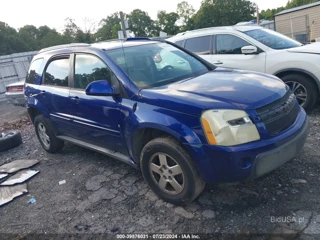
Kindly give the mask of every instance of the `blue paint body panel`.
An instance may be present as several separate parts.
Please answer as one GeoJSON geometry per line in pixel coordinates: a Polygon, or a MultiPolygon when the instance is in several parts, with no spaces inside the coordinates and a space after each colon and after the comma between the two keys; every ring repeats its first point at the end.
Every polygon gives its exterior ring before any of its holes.
{"type": "Polygon", "coordinates": [[[89,96],[82,90],[72,88],[72,74],[69,74],[71,87],[57,87],[42,85],[43,77],[37,77],[34,84],[25,83],[25,93],[28,109],[36,109],[45,116],[52,125],[56,135],[63,135],[85,141],[89,143],[128,155],[138,165],[139,160],[134,153],[135,134],[142,129],[157,129],[174,137],[182,144],[195,163],[203,179],[207,182],[221,182],[238,181],[250,178],[256,160],[259,155],[282,146],[294,138],[307,123],[307,115],[301,107],[295,121],[290,127],[283,131],[274,135],[269,135],[263,122],[257,118],[256,109],[276,101],[285,95],[286,87],[284,83],[274,76],[258,73],[213,67],[211,71],[192,79],[153,88],[140,90],[129,78],[126,73],[105,54],[105,49],[112,49],[122,47],[132,47],[143,44],[149,44],[154,42],[143,39],[120,44],[116,42],[96,44],[86,47],[53,50],[41,53],[34,58],[44,58],[44,63],[39,71],[43,72],[51,58],[55,56],[68,55],[73,59],[73,54],[84,53],[95,55],[105,62],[117,77],[127,97],[115,96],[89,96]],[[202,112],[209,109],[234,109],[246,111],[256,125],[260,135],[261,140],[232,147],[225,147],[209,145],[207,141],[201,125],[200,118],[202,112]],[[244,164],[244,159],[250,159],[249,164],[244,164]]]}

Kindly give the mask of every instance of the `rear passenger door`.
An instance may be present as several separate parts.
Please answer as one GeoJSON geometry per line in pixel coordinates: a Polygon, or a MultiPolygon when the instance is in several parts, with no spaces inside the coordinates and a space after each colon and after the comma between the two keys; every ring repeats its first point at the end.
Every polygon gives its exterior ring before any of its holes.
{"type": "Polygon", "coordinates": [[[71,64],[69,55],[61,55],[50,59],[47,64],[44,70],[42,83],[39,88],[40,92],[36,96],[43,108],[49,115],[53,125],[55,127],[59,134],[68,135],[71,129],[70,130],[71,123],[69,99],[70,73],[70,64],[71,64]]]}
{"type": "Polygon", "coordinates": [[[213,36],[211,35],[205,35],[207,36],[202,36],[190,38],[186,39],[184,44],[184,48],[198,55],[209,62],[213,61],[212,60],[212,56],[213,36]]]}
{"type": "Polygon", "coordinates": [[[72,114],[73,122],[73,127],[76,131],[73,137],[81,141],[122,153],[127,154],[127,149],[123,139],[120,133],[121,112],[119,107],[120,97],[108,96],[92,96],[86,95],[85,90],[86,88],[91,82],[101,80],[108,80],[111,87],[112,86],[119,84],[118,79],[104,62],[97,56],[90,54],[76,53],[74,56],[73,81],[73,85],[70,91],[69,99],[71,108],[70,113],[72,114]]]}

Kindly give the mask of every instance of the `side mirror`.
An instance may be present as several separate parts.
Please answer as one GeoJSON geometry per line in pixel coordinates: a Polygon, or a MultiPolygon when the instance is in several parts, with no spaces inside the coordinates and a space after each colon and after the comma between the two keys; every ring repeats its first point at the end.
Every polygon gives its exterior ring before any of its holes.
{"type": "Polygon", "coordinates": [[[119,88],[112,88],[107,80],[98,80],[100,81],[95,81],[90,83],[87,87],[85,91],[86,91],[86,95],[97,96],[112,96],[117,95],[121,92],[117,89],[119,88]]]}
{"type": "Polygon", "coordinates": [[[251,46],[245,46],[241,48],[242,55],[243,54],[247,55],[252,54],[258,54],[258,50],[257,47],[253,46],[249,45],[251,46]]]}

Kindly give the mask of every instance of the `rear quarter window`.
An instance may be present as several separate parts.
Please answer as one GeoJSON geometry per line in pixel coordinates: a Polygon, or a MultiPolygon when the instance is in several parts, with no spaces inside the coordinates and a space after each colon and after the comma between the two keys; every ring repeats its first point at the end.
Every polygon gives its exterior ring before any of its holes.
{"type": "Polygon", "coordinates": [[[181,40],[176,42],[175,43],[175,44],[181,46],[182,48],[184,41],[185,40],[181,40]]]}
{"type": "Polygon", "coordinates": [[[33,84],[40,84],[41,76],[42,75],[41,68],[44,60],[45,59],[41,58],[33,61],[30,66],[29,70],[27,74],[26,81],[26,83],[33,84]]]}

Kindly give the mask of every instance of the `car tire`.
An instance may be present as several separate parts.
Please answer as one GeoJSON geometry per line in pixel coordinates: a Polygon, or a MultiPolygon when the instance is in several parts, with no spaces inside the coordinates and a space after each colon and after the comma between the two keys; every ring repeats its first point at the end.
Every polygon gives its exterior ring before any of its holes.
{"type": "Polygon", "coordinates": [[[64,144],[65,143],[61,140],[57,139],[53,132],[51,127],[50,125],[43,115],[39,115],[35,117],[34,122],[35,130],[38,138],[42,146],[47,152],[51,153],[55,153],[59,151],[63,148],[64,144]]]}
{"type": "Polygon", "coordinates": [[[21,133],[18,131],[7,131],[9,132],[1,133],[0,134],[0,152],[11,149],[12,148],[19,146],[22,142],[22,140],[21,133]]]}
{"type": "Polygon", "coordinates": [[[151,189],[162,199],[167,202],[177,205],[184,205],[193,201],[203,190],[205,186],[205,183],[200,176],[198,171],[194,163],[189,155],[181,146],[178,141],[170,137],[161,137],[152,140],[146,144],[141,153],[140,162],[140,168],[143,176],[151,189]]]}
{"type": "Polygon", "coordinates": [[[299,74],[289,74],[282,77],[283,82],[284,82],[289,86],[296,96],[299,103],[307,112],[311,111],[317,101],[318,97],[318,88],[314,85],[313,81],[309,77],[299,74]],[[301,96],[306,95],[306,98],[304,103],[302,104],[303,97],[301,96]]]}

